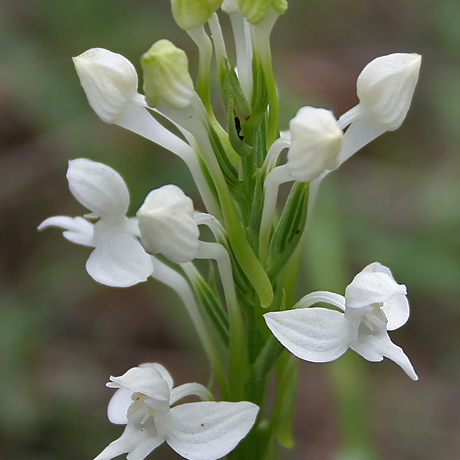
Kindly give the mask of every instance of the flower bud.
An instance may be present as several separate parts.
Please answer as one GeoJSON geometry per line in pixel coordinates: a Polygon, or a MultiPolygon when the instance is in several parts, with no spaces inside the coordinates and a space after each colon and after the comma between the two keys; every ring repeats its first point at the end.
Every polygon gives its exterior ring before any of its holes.
{"type": "Polygon", "coordinates": [[[160,102],[164,102],[176,108],[183,109],[190,105],[194,94],[194,89],[193,82],[188,70],[188,60],[184,51],[177,48],[174,44],[167,40],[163,39],[155,43],[141,58],[141,63],[144,75],[144,83],[143,87],[146,98],[148,104],[153,107],[157,106],[160,102]]]}
{"type": "Polygon", "coordinates": [[[287,166],[292,177],[296,180],[302,182],[309,182],[319,176],[323,171],[327,169],[331,170],[337,168],[339,164],[339,153],[343,136],[343,132],[338,126],[337,121],[332,112],[326,109],[307,106],[301,108],[290,122],[290,126],[291,144],[287,156],[287,166]]]}
{"type": "Polygon", "coordinates": [[[243,16],[251,23],[256,24],[262,21],[266,17],[268,12],[271,7],[277,14],[281,14],[285,12],[288,6],[286,0],[239,0],[240,9],[243,16]]]}
{"type": "Polygon", "coordinates": [[[171,0],[172,12],[174,19],[180,28],[187,30],[204,24],[216,10],[221,6],[222,0],[171,0]]]}
{"type": "Polygon", "coordinates": [[[151,191],[147,196],[137,213],[138,223],[141,235],[141,241],[146,251],[152,254],[161,253],[173,262],[182,263],[192,260],[197,254],[199,243],[199,232],[198,227],[193,218],[194,209],[192,200],[184,194],[180,187],[170,184],[151,191]]]}
{"type": "Polygon", "coordinates": [[[138,79],[136,71],[133,65],[124,57],[118,54],[102,48],[94,48],[88,50],[77,57],[73,58],[74,64],[82,86],[87,96],[90,105],[99,117],[104,121],[108,123],[115,123],[116,119],[124,110],[127,104],[133,101],[137,94],[138,79]]]}
{"type": "Polygon", "coordinates": [[[370,113],[389,130],[395,130],[401,125],[408,111],[418,79],[421,62],[421,56],[417,54],[397,53],[376,58],[363,69],[357,80],[357,93],[362,107],[370,113]]]}

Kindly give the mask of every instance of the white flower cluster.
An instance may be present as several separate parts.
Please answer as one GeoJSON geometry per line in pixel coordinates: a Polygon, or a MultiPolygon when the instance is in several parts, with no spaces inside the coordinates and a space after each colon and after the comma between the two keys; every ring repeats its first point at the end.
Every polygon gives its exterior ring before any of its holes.
{"type": "MultiPolygon", "coordinates": [[[[376,262],[365,267],[347,287],[344,296],[326,291],[310,292],[292,307],[284,303],[293,296],[293,256],[302,250],[311,213],[322,180],[360,149],[385,132],[397,129],[406,117],[418,78],[421,61],[420,55],[399,53],[376,58],[363,69],[356,82],[359,104],[337,119],[329,109],[303,106],[289,123],[289,130],[280,135],[278,124],[278,98],[271,68],[269,36],[276,19],[288,8],[285,0],[171,0],[174,18],[199,47],[199,69],[196,88],[188,71],[187,55],[165,39],[156,43],[142,56],[145,95],[138,93],[138,78],[135,68],[125,57],[102,48],[90,49],[74,59],[75,67],[91,107],[103,121],[121,126],[159,145],[183,159],[190,171],[208,213],[195,212],[192,200],[176,185],[168,184],[149,192],[135,217],[127,217],[130,201],[128,189],[122,177],[109,166],[87,159],[70,160],[67,175],[70,192],[90,212],[79,217],[55,216],[42,221],[38,230],[58,226],[67,240],[93,249],[85,267],[95,281],[112,287],[129,287],[153,277],[174,289],[184,303],[207,354],[222,395],[231,402],[215,402],[207,389],[195,382],[174,387],[171,376],[161,364],[147,364],[131,369],[120,377],[112,377],[107,386],[117,389],[107,409],[110,421],[126,425],[125,432],[98,455],[95,460],[108,460],[126,452],[128,460],[142,460],[164,441],[183,457],[192,460],[215,460],[231,452],[249,432],[265,437],[264,446],[254,438],[247,444],[258,451],[251,458],[269,458],[261,452],[280,438],[276,430],[287,420],[273,421],[277,417],[287,417],[288,410],[263,410],[266,382],[283,347],[299,358],[314,362],[330,362],[351,349],[369,361],[394,360],[413,381],[418,378],[405,352],[391,341],[387,332],[401,327],[410,317],[405,285],[397,284],[388,268],[376,262]],[[226,113],[227,131],[218,122],[210,102],[210,66],[214,49],[222,101],[226,113]],[[235,41],[236,69],[230,64],[217,13],[220,8],[229,15],[235,41]],[[280,218],[276,216],[278,188],[283,182],[295,182],[280,218]],[[202,276],[193,259],[215,259],[218,269],[202,276]],[[215,241],[200,240],[199,225],[208,226],[215,241]],[[176,404],[190,394],[200,397],[200,402],[176,404]],[[282,151],[287,150],[285,164],[279,164],[282,151]],[[325,303],[335,308],[313,307],[316,303],[325,303]],[[166,127],[173,124],[175,133],[166,127]]],[[[276,369],[280,376],[292,375],[281,363],[276,369]]]]}

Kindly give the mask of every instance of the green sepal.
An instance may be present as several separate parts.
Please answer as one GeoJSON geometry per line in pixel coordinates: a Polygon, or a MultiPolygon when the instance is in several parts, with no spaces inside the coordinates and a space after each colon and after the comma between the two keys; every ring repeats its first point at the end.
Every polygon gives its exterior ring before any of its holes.
{"type": "Polygon", "coordinates": [[[209,126],[208,133],[212,148],[216,157],[223,174],[225,180],[232,192],[236,192],[239,188],[240,184],[237,171],[233,165],[223,146],[221,141],[218,135],[212,126],[209,126]]]}
{"type": "Polygon", "coordinates": [[[252,148],[245,142],[247,122],[250,118],[251,114],[251,110],[248,102],[241,88],[241,86],[235,71],[229,67],[228,62],[225,62],[223,66],[224,76],[221,87],[221,98],[226,111],[227,123],[229,139],[233,149],[241,157],[246,157],[252,155],[252,148]]]}
{"type": "Polygon", "coordinates": [[[205,313],[207,318],[212,325],[214,331],[224,347],[228,350],[229,342],[229,324],[227,314],[224,310],[219,299],[204,280],[200,279],[193,279],[192,281],[189,277],[189,283],[195,295],[195,297],[198,303],[202,308],[205,313]]]}
{"type": "Polygon", "coordinates": [[[251,109],[247,100],[243,92],[238,78],[234,70],[229,66],[228,62],[225,62],[224,67],[225,76],[223,82],[221,90],[222,100],[223,103],[226,108],[232,107],[237,118],[244,119],[248,119],[251,115],[251,109]]]}
{"type": "Polygon", "coordinates": [[[263,207],[263,199],[264,193],[263,182],[260,169],[256,168],[254,176],[255,182],[253,197],[252,202],[251,212],[248,229],[248,238],[251,245],[256,253],[258,252],[259,234],[262,213],[263,207]]]}
{"type": "Polygon", "coordinates": [[[309,184],[305,183],[296,182],[292,188],[280,219],[275,229],[270,242],[268,270],[272,279],[280,271],[295,249],[303,231],[306,222],[309,184]]]}
{"type": "Polygon", "coordinates": [[[254,55],[253,62],[253,89],[251,101],[252,116],[251,120],[253,124],[256,124],[262,116],[266,114],[268,103],[268,92],[266,82],[265,75],[262,63],[258,57],[254,55]]]}

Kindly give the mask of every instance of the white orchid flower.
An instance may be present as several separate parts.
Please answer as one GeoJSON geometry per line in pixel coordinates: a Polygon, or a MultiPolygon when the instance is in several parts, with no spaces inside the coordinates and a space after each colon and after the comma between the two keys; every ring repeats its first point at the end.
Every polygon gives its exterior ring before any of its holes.
{"type": "Polygon", "coordinates": [[[146,280],[153,271],[153,264],[150,255],[146,253],[138,239],[139,232],[136,220],[127,218],[126,214],[129,204],[129,194],[126,184],[120,175],[107,165],[86,159],[77,159],[69,162],[67,177],[70,191],[81,204],[90,210],[91,214],[82,217],[54,216],[43,221],[37,229],[41,230],[51,227],[56,227],[64,229],[63,235],[68,240],[75,243],[95,248],[86,262],[86,268],[89,274],[95,281],[109,286],[120,287],[127,287],[146,280]],[[98,218],[95,224],[91,221],[98,218]]]}
{"type": "Polygon", "coordinates": [[[208,401],[213,398],[205,387],[197,383],[188,383],[173,388],[173,378],[162,365],[155,363],[148,363],[131,369],[120,377],[111,377],[107,386],[118,389],[110,401],[108,408],[108,417],[111,422],[117,424],[126,424],[125,430],[121,436],[106,447],[94,460],[108,460],[126,452],[128,460],[142,460],[164,441],[182,457],[193,460],[213,460],[221,458],[233,450],[242,438],[246,436],[256,419],[258,408],[255,404],[248,402],[222,402],[208,401]],[[205,401],[188,403],[171,407],[181,399],[189,395],[194,395],[205,401]]]}
{"type": "Polygon", "coordinates": [[[137,212],[138,223],[144,248],[151,254],[161,253],[174,262],[181,263],[193,260],[198,255],[199,241],[199,231],[198,226],[194,219],[194,209],[192,200],[176,185],[168,184],[150,192],[137,212]]]}
{"type": "Polygon", "coordinates": [[[345,296],[325,291],[314,292],[304,297],[290,310],[266,313],[264,317],[269,328],[282,345],[299,358],[313,362],[330,362],[340,357],[350,348],[369,361],[377,362],[386,357],[394,361],[414,380],[418,379],[410,361],[402,349],[393,343],[387,333],[404,325],[409,317],[409,306],[406,294],[406,286],[396,283],[390,270],[379,263],[374,262],[363,269],[346,288],[345,296]],[[321,307],[307,308],[319,302],[323,302],[332,305],[341,311],[321,307]]]}

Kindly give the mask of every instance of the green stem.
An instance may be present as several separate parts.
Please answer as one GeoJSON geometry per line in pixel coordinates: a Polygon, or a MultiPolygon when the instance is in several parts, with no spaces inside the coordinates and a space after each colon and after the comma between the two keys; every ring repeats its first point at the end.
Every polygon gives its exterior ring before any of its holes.
{"type": "Polygon", "coordinates": [[[231,396],[236,401],[242,400],[244,397],[243,391],[245,382],[249,373],[249,369],[246,348],[246,338],[243,319],[237,299],[234,285],[230,258],[224,247],[218,243],[201,242],[197,258],[210,258],[215,259],[218,265],[228,311],[230,329],[229,352],[229,379],[231,396]]]}
{"type": "Polygon", "coordinates": [[[181,299],[189,315],[210,363],[217,381],[223,397],[228,396],[228,388],[225,376],[224,368],[219,354],[216,348],[207,326],[201,314],[192,292],[186,280],[180,274],[157,259],[152,257],[154,265],[153,277],[159,281],[173,289],[181,299]]]}

